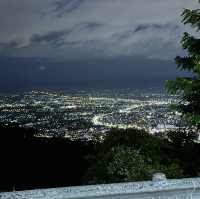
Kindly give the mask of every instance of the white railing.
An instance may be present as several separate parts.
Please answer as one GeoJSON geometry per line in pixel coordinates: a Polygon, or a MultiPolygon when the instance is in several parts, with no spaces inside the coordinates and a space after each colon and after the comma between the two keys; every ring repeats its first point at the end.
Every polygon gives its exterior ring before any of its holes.
{"type": "Polygon", "coordinates": [[[4,193],[0,193],[0,199],[87,199],[85,198],[92,199],[200,199],[200,178],[193,178],[173,180],[167,180],[163,174],[155,174],[152,181],[125,183],[109,184],[97,185],[85,186],[73,187],[61,188],[45,189],[26,191],[19,191],[4,193]]]}

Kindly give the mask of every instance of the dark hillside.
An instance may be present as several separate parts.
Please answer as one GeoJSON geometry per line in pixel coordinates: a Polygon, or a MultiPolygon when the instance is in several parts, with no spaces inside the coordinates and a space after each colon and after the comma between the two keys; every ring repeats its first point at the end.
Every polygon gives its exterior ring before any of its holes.
{"type": "Polygon", "coordinates": [[[31,129],[26,129],[20,128],[15,125],[7,126],[0,124],[0,157],[1,161],[0,178],[0,190],[9,191],[15,189],[17,190],[22,189],[29,189],[47,187],[52,187],[76,185],[81,185],[81,178],[88,166],[85,156],[93,151],[93,144],[88,142],[76,141],[72,141],[62,138],[37,138],[33,136],[35,132],[31,129]]]}

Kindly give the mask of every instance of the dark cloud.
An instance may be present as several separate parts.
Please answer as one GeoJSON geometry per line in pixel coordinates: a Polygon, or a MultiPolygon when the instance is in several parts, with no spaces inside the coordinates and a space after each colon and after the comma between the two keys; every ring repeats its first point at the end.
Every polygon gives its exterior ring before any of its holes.
{"type": "Polygon", "coordinates": [[[70,31],[72,30],[66,30],[62,31],[57,31],[49,32],[45,34],[42,35],[36,34],[31,37],[31,43],[46,43],[51,44],[55,47],[57,47],[62,45],[66,42],[64,42],[64,37],[65,37],[72,32],[70,31]]]}
{"type": "Polygon", "coordinates": [[[157,29],[165,29],[170,28],[177,29],[178,27],[178,25],[170,24],[140,24],[142,25],[138,25],[135,30],[134,32],[137,32],[146,30],[150,28],[157,29]]]}
{"type": "MultiPolygon", "coordinates": [[[[59,47],[65,45],[75,46],[84,45],[90,45],[95,44],[97,40],[87,39],[89,40],[82,40],[70,41],[66,41],[68,35],[73,34],[73,30],[63,30],[61,31],[57,31],[49,32],[45,34],[41,35],[39,34],[35,34],[31,37],[29,46],[30,45],[38,43],[41,44],[50,44],[54,46],[55,47],[59,47]]],[[[95,23],[90,22],[92,23],[81,24],[78,26],[82,27],[88,31],[94,31],[103,25],[95,23]]],[[[13,41],[13,47],[15,43],[13,41]]],[[[10,43],[10,47],[12,47],[11,45],[10,43]]],[[[18,44],[17,42],[16,45],[18,44]]]]}
{"type": "Polygon", "coordinates": [[[104,25],[99,23],[93,22],[88,22],[90,23],[86,23],[84,24],[85,28],[89,30],[89,31],[93,31],[97,30],[97,29],[102,27],[104,25]]]}
{"type": "Polygon", "coordinates": [[[85,40],[87,41],[83,40],[78,40],[80,41],[68,42],[64,42],[63,45],[78,46],[82,45],[83,46],[94,45],[98,43],[100,41],[96,40],[85,40]]]}
{"type": "Polygon", "coordinates": [[[9,41],[11,42],[4,43],[0,43],[0,55],[3,56],[9,54],[11,49],[15,50],[19,48],[17,47],[21,44],[19,42],[15,41],[9,41]]]}
{"type": "Polygon", "coordinates": [[[153,32],[159,30],[167,29],[171,29],[175,30],[179,28],[179,26],[178,25],[170,24],[141,24],[137,26],[134,26],[130,27],[130,29],[121,33],[119,33],[115,35],[119,40],[123,40],[134,36],[134,34],[145,31],[153,32]]]}
{"type": "Polygon", "coordinates": [[[62,17],[64,15],[68,13],[70,13],[75,10],[78,9],[85,0],[59,0],[53,3],[53,8],[54,6],[53,10],[57,15],[58,17],[62,17]]]}
{"type": "Polygon", "coordinates": [[[0,43],[1,48],[2,47],[9,48],[17,48],[19,44],[19,42],[15,41],[9,41],[11,42],[4,43],[0,43]]]}

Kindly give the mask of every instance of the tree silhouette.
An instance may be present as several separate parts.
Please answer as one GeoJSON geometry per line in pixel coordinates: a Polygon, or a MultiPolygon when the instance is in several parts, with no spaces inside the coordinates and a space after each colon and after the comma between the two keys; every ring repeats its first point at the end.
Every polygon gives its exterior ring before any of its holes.
{"type": "MultiPolygon", "coordinates": [[[[183,49],[187,51],[187,56],[182,57],[178,56],[175,59],[177,66],[178,70],[189,71],[188,76],[182,77],[177,77],[176,80],[169,80],[165,83],[168,90],[171,94],[177,94],[180,96],[180,100],[176,108],[176,109],[182,113],[183,118],[187,120],[187,127],[191,129],[195,129],[196,132],[199,132],[200,128],[200,39],[193,36],[185,31],[181,42],[183,49]]],[[[185,9],[182,14],[183,19],[181,20],[185,24],[190,24],[198,33],[200,29],[200,9],[191,10],[185,9]]]]}

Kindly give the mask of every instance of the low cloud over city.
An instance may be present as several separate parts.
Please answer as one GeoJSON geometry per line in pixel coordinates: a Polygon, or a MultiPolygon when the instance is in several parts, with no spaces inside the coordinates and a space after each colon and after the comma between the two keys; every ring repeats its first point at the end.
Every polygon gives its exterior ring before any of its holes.
{"type": "Polygon", "coordinates": [[[187,0],[168,0],[164,1],[154,0],[68,0],[47,0],[43,1],[37,0],[0,0],[0,25],[1,29],[0,36],[0,56],[46,57],[56,57],[68,59],[108,58],[128,56],[141,56],[150,59],[172,60],[176,54],[182,53],[179,43],[183,32],[191,29],[181,24],[181,13],[184,8],[195,8],[199,4],[195,1],[187,0]]]}

